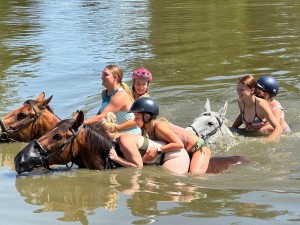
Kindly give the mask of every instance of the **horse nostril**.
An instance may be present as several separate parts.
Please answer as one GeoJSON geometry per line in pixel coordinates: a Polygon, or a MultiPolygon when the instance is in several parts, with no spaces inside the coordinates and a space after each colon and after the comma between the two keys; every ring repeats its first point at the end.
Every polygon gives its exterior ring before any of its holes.
{"type": "Polygon", "coordinates": [[[3,141],[7,140],[8,138],[8,134],[6,133],[1,133],[0,135],[0,139],[3,141]]]}

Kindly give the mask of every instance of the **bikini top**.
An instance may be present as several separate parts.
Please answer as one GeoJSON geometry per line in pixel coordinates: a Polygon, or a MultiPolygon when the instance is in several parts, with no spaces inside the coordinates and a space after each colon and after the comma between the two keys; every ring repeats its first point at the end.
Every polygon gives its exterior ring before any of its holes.
{"type": "Polygon", "coordinates": [[[257,114],[256,109],[256,98],[255,100],[255,115],[252,121],[251,123],[250,121],[250,123],[245,120],[244,116],[245,106],[245,101],[244,104],[244,108],[242,112],[242,120],[245,125],[248,126],[262,127],[267,123],[261,119],[257,114]]]}

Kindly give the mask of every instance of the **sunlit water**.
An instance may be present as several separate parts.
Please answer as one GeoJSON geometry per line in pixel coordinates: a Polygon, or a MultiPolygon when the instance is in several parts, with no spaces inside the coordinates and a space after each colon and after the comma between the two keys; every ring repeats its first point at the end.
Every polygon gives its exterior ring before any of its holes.
{"type": "Polygon", "coordinates": [[[153,74],[154,80],[151,84],[150,95],[159,101],[161,116],[181,126],[188,126],[203,110],[207,97],[211,103],[212,110],[217,111],[228,101],[229,106],[227,111],[228,125],[232,124],[238,113],[236,89],[237,78],[249,73],[259,76],[270,74],[279,81],[280,91],[277,98],[286,109],[286,119],[293,131],[290,135],[284,135],[277,143],[265,143],[262,138],[236,136],[235,140],[221,139],[212,148],[214,155],[242,155],[250,157],[254,162],[248,166],[236,166],[224,174],[212,175],[177,176],[159,167],[147,167],[142,170],[124,169],[105,172],[73,169],[61,169],[50,172],[40,171],[19,176],[14,172],[13,157],[26,143],[0,144],[0,220],[3,224],[180,224],[298,224],[300,220],[299,202],[300,182],[299,148],[300,144],[299,104],[300,44],[299,34],[300,3],[295,0],[287,1],[273,0],[263,3],[259,1],[119,1],[61,1],[57,0],[31,1],[20,1],[1,0],[0,7],[0,83],[1,116],[44,91],[47,96],[54,95],[50,104],[56,114],[63,118],[70,117],[75,110],[82,109],[88,118],[96,113],[101,101],[100,95],[102,88],[99,75],[105,64],[116,63],[124,69],[124,81],[129,82],[132,71],[139,67],[147,67],[153,74]]]}

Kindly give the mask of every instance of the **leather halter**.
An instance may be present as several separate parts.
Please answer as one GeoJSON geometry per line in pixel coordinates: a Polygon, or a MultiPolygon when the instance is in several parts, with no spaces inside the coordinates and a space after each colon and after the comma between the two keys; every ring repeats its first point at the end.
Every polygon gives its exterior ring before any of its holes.
{"type": "Polygon", "coordinates": [[[43,113],[45,109],[44,107],[39,113],[33,105],[32,102],[29,102],[30,106],[34,111],[35,112],[34,117],[31,118],[26,121],[23,122],[17,126],[16,127],[7,129],[7,128],[4,123],[1,117],[0,120],[0,124],[2,131],[0,134],[0,141],[5,141],[9,142],[10,141],[14,142],[18,141],[13,139],[14,138],[10,138],[10,135],[16,132],[20,129],[24,127],[34,121],[38,121],[37,120],[43,113]]]}
{"type": "MultiPolygon", "coordinates": [[[[70,144],[71,145],[70,147],[71,163],[72,163],[70,167],[72,167],[74,162],[73,163],[75,156],[74,157],[73,145],[75,140],[77,136],[81,130],[82,126],[76,131],[75,131],[72,129],[69,130],[72,132],[72,136],[70,137],[66,140],[59,146],[50,152],[48,151],[41,145],[39,141],[35,139],[34,142],[35,142],[35,146],[38,150],[42,158],[42,166],[43,166],[48,169],[50,169],[48,160],[53,156],[64,151],[66,147],[70,144]]],[[[66,166],[68,167],[67,163],[66,166]]]]}
{"type": "MultiPolygon", "coordinates": [[[[214,117],[216,118],[218,122],[218,126],[212,131],[209,133],[205,135],[201,135],[203,134],[199,135],[199,134],[196,130],[192,125],[188,126],[189,127],[191,128],[196,135],[206,141],[207,141],[207,139],[211,137],[218,132],[219,129],[223,135],[223,133],[221,128],[223,124],[223,122],[218,118],[220,117],[214,117]]],[[[208,114],[209,115],[211,115],[211,113],[208,114]]],[[[203,114],[206,115],[208,115],[207,114],[203,114]]]]}
{"type": "MultiPolygon", "coordinates": [[[[73,167],[75,157],[73,147],[74,142],[75,142],[78,135],[84,126],[85,125],[81,125],[77,131],[70,129],[71,133],[72,131],[72,136],[70,137],[66,140],[59,146],[50,152],[45,149],[36,139],[34,140],[35,144],[35,146],[38,150],[42,158],[42,166],[50,170],[51,169],[49,166],[49,161],[48,161],[52,156],[57,155],[65,150],[65,149],[70,143],[70,149],[69,153],[71,157],[71,166],[67,166],[69,165],[66,163],[66,167],[68,167],[72,168],[72,165],[73,167]]],[[[106,157],[104,161],[105,161],[105,170],[114,168],[115,166],[112,165],[112,163],[108,157],[106,157]]]]}

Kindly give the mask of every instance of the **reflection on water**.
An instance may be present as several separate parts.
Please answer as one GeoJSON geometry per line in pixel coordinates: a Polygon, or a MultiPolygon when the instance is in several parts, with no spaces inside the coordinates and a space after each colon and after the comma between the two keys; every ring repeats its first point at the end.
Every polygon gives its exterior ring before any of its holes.
{"type": "MultiPolygon", "coordinates": [[[[141,171],[129,170],[127,171],[118,171],[110,173],[105,172],[71,171],[64,171],[42,174],[37,174],[30,176],[18,176],[16,179],[16,188],[26,203],[39,206],[33,213],[41,213],[58,212],[62,213],[57,219],[63,221],[78,221],[82,224],[88,224],[93,222],[93,216],[100,209],[111,211],[116,211],[120,206],[119,199],[126,194],[127,202],[127,207],[131,214],[136,217],[136,222],[144,224],[160,220],[157,218],[181,214],[191,218],[211,218],[225,216],[229,210],[235,217],[255,217],[264,220],[268,220],[288,213],[279,208],[274,208],[268,204],[272,199],[280,198],[284,203],[288,200],[282,199],[279,194],[269,192],[256,192],[252,193],[246,190],[214,189],[197,187],[190,183],[186,183],[164,175],[158,177],[154,170],[147,170],[141,171]],[[262,200],[254,200],[253,195],[262,200]],[[264,201],[267,197],[270,201],[264,201]]],[[[126,210],[123,209],[125,216],[128,216],[126,210]]],[[[296,201],[289,203],[296,205],[296,201]]],[[[285,195],[289,198],[294,195],[285,195]]]]}
{"type": "Polygon", "coordinates": [[[153,74],[154,79],[149,92],[160,103],[160,115],[179,125],[187,126],[203,111],[206,98],[210,100],[213,110],[218,110],[227,99],[229,105],[226,116],[230,125],[238,114],[236,88],[237,79],[245,74],[252,73],[256,76],[271,74],[279,81],[280,89],[278,99],[285,108],[286,119],[293,131],[291,135],[285,135],[276,143],[264,143],[261,138],[253,138],[238,136],[230,143],[226,140],[220,140],[220,144],[212,149],[213,155],[244,155],[253,159],[253,164],[243,167],[235,167],[224,174],[216,175],[175,177],[160,168],[147,168],[143,171],[127,170],[104,172],[76,170],[34,174],[30,176],[16,176],[13,166],[13,157],[26,143],[0,144],[0,207],[7,224],[32,224],[33,218],[36,223],[49,224],[65,221],[84,224],[119,224],[121,220],[131,224],[148,224],[154,222],[165,224],[199,224],[245,224],[296,223],[300,221],[298,206],[300,173],[299,162],[299,92],[300,88],[299,75],[300,47],[299,30],[300,5],[298,0],[285,1],[273,0],[266,2],[256,0],[246,1],[183,0],[161,1],[127,0],[123,1],[77,0],[72,1],[50,0],[36,1],[0,0],[0,116],[43,91],[47,96],[54,95],[51,105],[56,113],[62,118],[70,117],[76,109],[82,109],[87,116],[94,115],[99,107],[102,87],[99,74],[107,63],[118,63],[124,70],[124,81],[128,81],[133,70],[139,67],[147,67],[153,74]],[[23,219],[15,217],[16,208],[23,219]]]}

